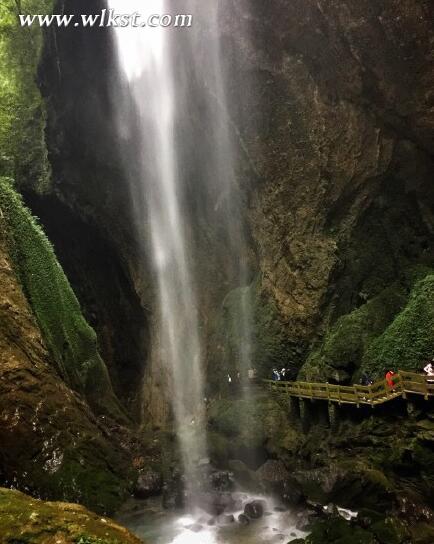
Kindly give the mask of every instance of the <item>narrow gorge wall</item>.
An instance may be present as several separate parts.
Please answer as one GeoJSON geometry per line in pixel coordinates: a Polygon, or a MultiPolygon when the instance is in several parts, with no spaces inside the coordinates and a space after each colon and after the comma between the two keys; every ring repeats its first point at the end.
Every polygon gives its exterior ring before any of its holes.
{"type": "MultiPolygon", "coordinates": [[[[434,196],[432,184],[433,130],[433,6],[425,1],[385,2],[353,1],[295,1],[289,2],[231,2],[222,26],[227,47],[228,70],[232,69],[232,97],[242,96],[243,115],[233,114],[260,182],[254,180],[249,212],[260,268],[259,297],[274,304],[288,343],[293,346],[291,360],[297,365],[303,362],[307,348],[341,316],[361,306],[395,282],[402,283],[408,294],[405,277],[413,265],[433,266],[434,196]],[[250,27],[251,42],[241,41],[238,24],[246,25],[246,18],[250,27]],[[245,81],[257,84],[246,88],[245,81]]],[[[419,354],[422,358],[432,353],[434,345],[426,342],[419,354]]],[[[343,377],[347,380],[354,369],[353,365],[343,377]]],[[[389,325],[387,318],[379,328],[389,325]]]]}

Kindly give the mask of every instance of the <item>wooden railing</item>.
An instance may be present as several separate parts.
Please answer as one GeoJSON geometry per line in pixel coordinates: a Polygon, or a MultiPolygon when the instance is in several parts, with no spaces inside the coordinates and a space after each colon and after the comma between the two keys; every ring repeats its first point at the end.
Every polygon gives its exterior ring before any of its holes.
{"type": "Polygon", "coordinates": [[[404,371],[400,371],[393,376],[393,388],[384,379],[367,386],[360,385],[344,386],[325,383],[295,382],[264,380],[265,385],[273,392],[293,397],[325,400],[342,404],[355,404],[359,406],[363,404],[372,406],[386,402],[397,397],[407,398],[407,394],[423,395],[427,401],[430,396],[434,396],[434,378],[429,378],[425,375],[404,371]]]}

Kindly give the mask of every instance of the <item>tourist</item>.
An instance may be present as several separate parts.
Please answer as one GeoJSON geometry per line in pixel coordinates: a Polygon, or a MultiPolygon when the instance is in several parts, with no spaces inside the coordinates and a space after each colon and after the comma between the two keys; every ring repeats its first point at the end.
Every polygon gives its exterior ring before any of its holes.
{"type": "Polygon", "coordinates": [[[385,379],[389,388],[393,391],[395,386],[394,379],[395,372],[391,370],[390,370],[388,371],[387,371],[385,375],[385,379]]]}
{"type": "Polygon", "coordinates": [[[362,376],[360,380],[360,384],[364,386],[367,386],[372,385],[373,381],[368,375],[367,373],[363,373],[362,376]]]}
{"type": "Polygon", "coordinates": [[[282,380],[284,380],[285,379],[286,369],[284,368],[282,368],[280,374],[282,380]]]}
{"type": "Polygon", "coordinates": [[[433,366],[434,359],[430,361],[429,361],[427,365],[424,367],[424,371],[426,374],[427,378],[427,382],[432,383],[434,383],[434,364],[433,366]]]}
{"type": "Polygon", "coordinates": [[[279,372],[278,373],[277,369],[273,369],[272,377],[273,381],[280,381],[281,378],[279,372]]]}

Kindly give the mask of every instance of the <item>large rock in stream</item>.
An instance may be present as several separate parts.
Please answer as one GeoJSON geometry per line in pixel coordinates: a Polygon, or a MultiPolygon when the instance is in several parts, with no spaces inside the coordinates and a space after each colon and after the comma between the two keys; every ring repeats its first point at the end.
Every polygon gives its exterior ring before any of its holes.
{"type": "Polygon", "coordinates": [[[244,514],[249,518],[253,520],[260,519],[264,514],[265,507],[266,505],[265,501],[259,500],[255,500],[246,504],[244,508],[244,514]]]}

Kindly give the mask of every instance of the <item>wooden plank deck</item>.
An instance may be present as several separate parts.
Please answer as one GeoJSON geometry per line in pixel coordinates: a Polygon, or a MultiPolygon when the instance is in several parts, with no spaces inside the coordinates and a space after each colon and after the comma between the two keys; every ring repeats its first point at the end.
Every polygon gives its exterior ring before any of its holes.
{"type": "Polygon", "coordinates": [[[267,387],[274,393],[301,398],[325,400],[341,404],[368,405],[373,406],[387,402],[398,397],[407,398],[408,394],[422,395],[426,400],[434,394],[434,378],[429,378],[425,375],[400,370],[394,377],[394,387],[390,388],[385,380],[380,380],[368,386],[357,385],[347,386],[336,385],[327,383],[295,382],[263,380],[267,387]]]}

